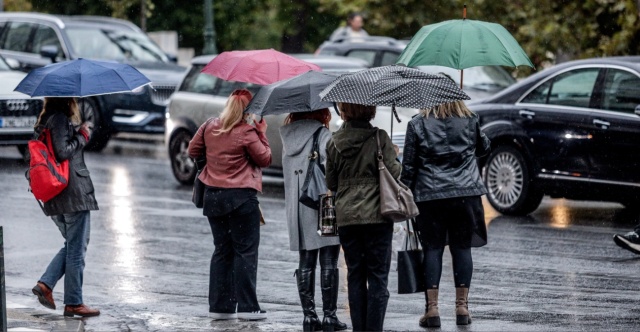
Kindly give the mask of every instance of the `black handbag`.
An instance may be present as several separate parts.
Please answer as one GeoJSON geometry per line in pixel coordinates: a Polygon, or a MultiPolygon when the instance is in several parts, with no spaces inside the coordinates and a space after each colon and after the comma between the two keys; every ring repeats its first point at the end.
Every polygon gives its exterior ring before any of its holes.
{"type": "MultiPolygon", "coordinates": [[[[421,292],[426,291],[423,258],[423,251],[420,249],[416,233],[410,227],[408,219],[407,222],[407,235],[405,238],[405,246],[404,250],[398,252],[397,262],[398,284],[398,294],[407,294],[421,292]]],[[[412,223],[414,222],[412,218],[412,223]]]]}
{"type": "Polygon", "coordinates": [[[312,209],[319,210],[320,204],[320,195],[326,194],[328,189],[326,185],[325,176],[325,171],[323,166],[320,162],[319,145],[318,141],[320,132],[325,127],[321,127],[314,133],[312,150],[309,156],[309,164],[303,185],[301,189],[299,201],[302,204],[312,209]]]}
{"type": "MultiPolygon", "coordinates": [[[[197,170],[194,181],[192,197],[192,201],[197,208],[203,208],[204,202],[204,198],[206,186],[200,179],[199,181],[199,176],[206,165],[206,153],[205,153],[193,161],[197,170]]],[[[204,134],[207,125],[210,121],[210,119],[204,124],[202,132],[203,141],[204,143],[204,134]]],[[[206,144],[205,149],[206,151],[206,144]]]]}

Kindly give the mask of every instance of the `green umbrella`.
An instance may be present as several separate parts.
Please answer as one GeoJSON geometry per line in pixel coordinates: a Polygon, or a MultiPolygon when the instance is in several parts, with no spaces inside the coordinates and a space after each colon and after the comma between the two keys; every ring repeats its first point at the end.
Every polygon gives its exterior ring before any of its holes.
{"type": "Polygon", "coordinates": [[[534,67],[527,55],[518,43],[504,27],[499,24],[465,19],[459,20],[451,20],[424,26],[413,37],[400,56],[397,63],[412,67],[424,65],[439,65],[462,70],[466,68],[477,66],[500,65],[514,67],[522,65],[534,67]]]}

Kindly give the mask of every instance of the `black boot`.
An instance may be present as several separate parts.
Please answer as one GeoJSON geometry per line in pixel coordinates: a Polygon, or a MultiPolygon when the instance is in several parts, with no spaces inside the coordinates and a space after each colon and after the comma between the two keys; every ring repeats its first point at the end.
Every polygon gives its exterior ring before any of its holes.
{"type": "Polygon", "coordinates": [[[315,310],[315,303],[314,299],[315,293],[315,270],[309,269],[298,269],[295,273],[297,281],[297,286],[304,315],[303,326],[303,331],[318,331],[322,330],[322,326],[315,310]]]}
{"type": "Polygon", "coordinates": [[[339,321],[336,315],[338,294],[338,290],[339,276],[338,269],[329,269],[325,270],[321,270],[321,286],[323,302],[323,306],[324,318],[322,324],[323,331],[340,331],[345,330],[349,327],[347,325],[339,321]]]}

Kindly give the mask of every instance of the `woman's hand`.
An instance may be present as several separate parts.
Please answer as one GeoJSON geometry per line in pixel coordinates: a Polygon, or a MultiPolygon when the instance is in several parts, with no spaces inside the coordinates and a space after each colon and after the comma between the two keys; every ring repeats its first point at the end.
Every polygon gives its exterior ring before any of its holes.
{"type": "Polygon", "coordinates": [[[263,133],[266,133],[267,128],[267,124],[265,120],[263,119],[259,120],[261,121],[255,122],[254,122],[257,130],[263,133]]]}

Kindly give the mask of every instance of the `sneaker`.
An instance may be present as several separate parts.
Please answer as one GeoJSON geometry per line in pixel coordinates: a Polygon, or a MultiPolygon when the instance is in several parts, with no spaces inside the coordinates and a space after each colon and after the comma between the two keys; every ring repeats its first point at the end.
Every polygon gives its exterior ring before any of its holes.
{"type": "Polygon", "coordinates": [[[266,311],[262,310],[258,311],[248,312],[239,312],[237,313],[237,317],[238,319],[247,320],[263,320],[267,318],[266,311]]]}
{"type": "Polygon", "coordinates": [[[236,313],[223,313],[213,312],[209,312],[208,316],[214,320],[233,320],[238,318],[236,313]]]}
{"type": "Polygon", "coordinates": [[[640,235],[635,232],[630,232],[623,235],[617,234],[613,236],[614,241],[617,245],[634,253],[640,255],[640,235]]]}

